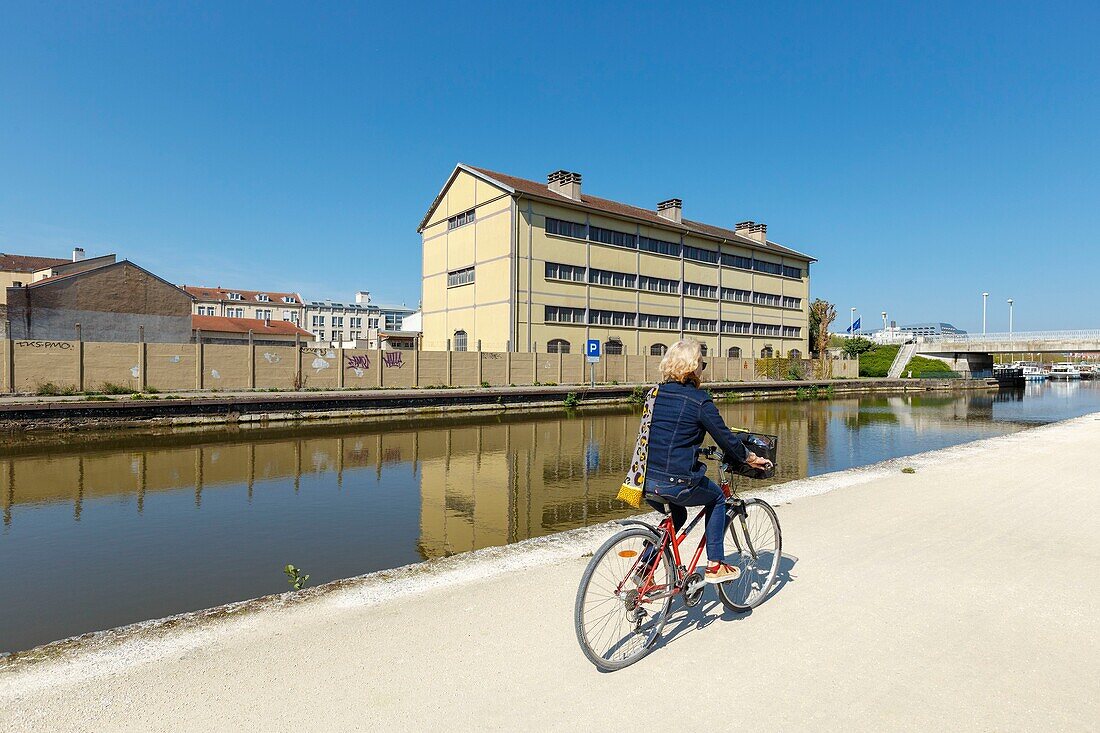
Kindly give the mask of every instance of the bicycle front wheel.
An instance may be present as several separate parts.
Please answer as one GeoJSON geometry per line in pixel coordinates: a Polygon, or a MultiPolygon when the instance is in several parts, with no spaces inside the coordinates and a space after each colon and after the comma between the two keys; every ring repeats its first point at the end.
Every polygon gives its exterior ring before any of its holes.
{"type": "Polygon", "coordinates": [[[637,661],[649,653],[660,634],[670,610],[672,599],[671,592],[675,583],[675,567],[669,552],[660,553],[659,536],[648,528],[638,526],[630,528],[611,537],[594,554],[583,575],[578,589],[575,606],[575,627],[578,641],[586,657],[599,668],[607,672],[620,669],[637,661]],[[648,575],[643,566],[646,561],[657,564],[650,583],[645,581],[648,575]]]}
{"type": "Polygon", "coordinates": [[[740,568],[741,574],[737,579],[718,584],[718,593],[724,605],[734,611],[745,611],[755,607],[765,600],[773,588],[782,557],[782,541],[780,527],[775,511],[767,502],[757,499],[749,499],[744,502],[744,513],[737,513],[730,522],[729,531],[731,543],[726,548],[727,553],[726,562],[740,568]]]}

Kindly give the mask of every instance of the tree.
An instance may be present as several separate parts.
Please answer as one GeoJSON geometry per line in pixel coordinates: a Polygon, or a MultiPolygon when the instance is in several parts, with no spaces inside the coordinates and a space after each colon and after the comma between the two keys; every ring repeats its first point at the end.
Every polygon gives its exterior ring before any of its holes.
{"type": "Polygon", "coordinates": [[[856,358],[861,354],[870,350],[875,345],[870,340],[862,337],[851,337],[853,338],[844,339],[844,343],[840,346],[847,357],[852,358],[856,358]]]}
{"type": "Polygon", "coordinates": [[[836,310],[834,305],[822,299],[816,299],[811,303],[809,315],[811,336],[812,340],[811,346],[817,351],[821,366],[821,376],[828,376],[827,366],[828,362],[827,353],[829,338],[829,328],[836,317],[836,310]]]}

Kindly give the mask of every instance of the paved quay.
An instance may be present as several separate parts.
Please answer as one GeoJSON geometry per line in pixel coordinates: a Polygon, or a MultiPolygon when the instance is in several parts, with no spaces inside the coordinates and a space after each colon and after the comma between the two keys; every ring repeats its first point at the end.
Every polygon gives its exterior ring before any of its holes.
{"type": "Polygon", "coordinates": [[[787,570],[775,595],[749,615],[726,613],[710,591],[699,608],[676,611],[654,653],[623,671],[601,674],[583,658],[574,636],[571,608],[588,553],[614,530],[604,525],[315,589],[293,604],[283,596],[228,613],[101,636],[42,653],[43,660],[0,662],[0,731],[614,730],[643,725],[756,730],[1096,730],[1100,720],[1100,615],[1100,480],[1095,469],[1100,413],[1073,420],[874,466],[783,484],[770,493],[779,506],[787,570]]]}

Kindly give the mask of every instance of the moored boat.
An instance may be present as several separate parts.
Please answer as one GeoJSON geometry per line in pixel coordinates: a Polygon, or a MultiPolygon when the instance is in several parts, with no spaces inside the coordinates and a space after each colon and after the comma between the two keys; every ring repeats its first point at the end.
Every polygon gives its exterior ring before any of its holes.
{"type": "Polygon", "coordinates": [[[1053,380],[1079,380],[1081,377],[1081,371],[1078,365],[1072,362],[1061,362],[1053,365],[1049,374],[1049,378],[1053,380]]]}

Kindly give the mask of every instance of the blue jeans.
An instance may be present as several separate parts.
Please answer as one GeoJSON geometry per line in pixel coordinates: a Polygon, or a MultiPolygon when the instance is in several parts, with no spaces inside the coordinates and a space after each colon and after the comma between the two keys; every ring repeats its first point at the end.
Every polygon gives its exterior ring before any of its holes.
{"type": "Polygon", "coordinates": [[[653,489],[658,495],[669,502],[674,524],[678,531],[686,521],[687,511],[684,507],[695,506],[705,506],[705,515],[706,549],[708,560],[712,562],[724,561],[724,534],[726,527],[726,498],[720,487],[707,477],[697,484],[681,488],[674,488],[662,486],[653,489]]]}

